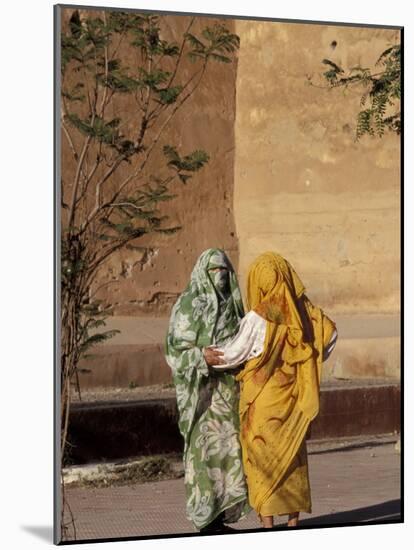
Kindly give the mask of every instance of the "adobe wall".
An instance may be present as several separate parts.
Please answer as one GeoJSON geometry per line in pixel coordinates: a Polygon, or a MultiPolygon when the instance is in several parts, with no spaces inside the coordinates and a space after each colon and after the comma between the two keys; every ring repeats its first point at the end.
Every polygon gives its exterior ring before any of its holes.
{"type": "Polygon", "coordinates": [[[393,30],[237,20],[235,29],[241,40],[236,87],[237,91],[235,138],[236,139],[234,209],[240,252],[239,263],[243,290],[246,270],[255,256],[265,250],[275,250],[291,261],[302,278],[310,297],[336,314],[395,313],[399,311],[400,268],[399,227],[400,192],[400,141],[397,135],[385,135],[382,139],[366,136],[355,142],[356,115],[360,109],[361,88],[326,90],[309,84],[323,85],[320,75],[327,68],[321,62],[325,57],[346,68],[361,64],[372,69],[382,50],[399,40],[398,32],[393,30]]]}
{"type": "MultiPolygon", "coordinates": [[[[182,230],[173,236],[158,235],[139,241],[148,250],[140,253],[126,250],[114,255],[96,278],[94,288],[111,281],[97,296],[116,306],[106,328],[121,328],[123,332],[96,350],[103,355],[85,376],[85,385],[143,385],[171,380],[162,347],[172,304],[187,283],[197,257],[206,247],[224,247],[238,272],[243,294],[249,263],[262,251],[273,250],[287,257],[302,278],[310,298],[321,307],[337,322],[340,336],[336,350],[325,366],[324,378],[398,378],[400,373],[400,138],[394,134],[355,141],[356,116],[359,111],[362,88],[326,90],[320,76],[327,67],[320,62],[326,57],[347,68],[360,64],[372,68],[381,52],[400,38],[395,30],[225,19],[227,27],[241,37],[238,60],[231,64],[211,64],[201,87],[174,120],[147,173],[163,163],[162,144],[171,143],[184,153],[201,148],[210,153],[210,163],[186,186],[177,183],[172,190],[178,197],[162,206],[171,226],[182,225],[182,230]]],[[[178,41],[188,24],[190,17],[168,16],[161,37],[178,41]]],[[[62,170],[70,188],[73,159],[62,135],[62,170]]],[[[134,112],[134,104],[114,101],[112,115],[134,112]]],[[[193,29],[195,35],[206,25],[222,21],[199,17],[193,29]]],[[[127,64],[134,64],[134,50],[126,46],[119,54],[127,64]]],[[[111,184],[116,187],[128,172],[123,170],[111,184]]],[[[72,10],[63,10],[65,25],[72,10]]],[[[192,70],[188,62],[184,70],[192,70]]]]}
{"type": "MultiPolygon", "coordinates": [[[[178,182],[172,186],[171,192],[177,196],[170,202],[161,203],[161,213],[170,216],[165,225],[171,227],[179,225],[183,228],[174,235],[155,235],[137,240],[134,244],[146,247],[145,252],[126,250],[114,254],[96,277],[92,292],[103,284],[108,284],[97,292],[96,296],[114,305],[114,315],[169,315],[170,310],[178,295],[186,285],[195,262],[202,251],[210,247],[220,247],[225,250],[236,268],[238,259],[238,243],[235,231],[233,210],[234,143],[236,59],[233,63],[210,62],[200,86],[184,105],[175,115],[155,150],[146,174],[158,174],[158,168],[166,164],[162,149],[164,143],[176,146],[180,154],[187,154],[197,149],[204,149],[211,156],[208,164],[185,185],[178,182]]],[[[169,16],[161,18],[161,39],[176,42],[179,46],[191,20],[191,16],[169,16]]],[[[134,112],[139,122],[139,112],[133,98],[120,95],[114,97],[107,115],[127,117],[131,128],[134,123],[134,112]]],[[[75,166],[70,149],[62,131],[62,171],[66,192],[70,192],[75,166]]],[[[202,28],[223,22],[230,31],[234,33],[234,21],[202,17],[197,17],[191,29],[192,33],[200,38],[202,28]]],[[[137,66],[137,50],[124,41],[119,48],[117,57],[132,69],[137,66]]],[[[180,65],[183,82],[199,68],[184,57],[180,65]]],[[[128,166],[118,171],[109,184],[116,188],[131,170],[128,166]]],[[[62,28],[66,29],[73,10],[64,8],[62,12],[62,28]]],[[[103,11],[80,10],[81,18],[89,15],[102,17],[103,11]]]]}

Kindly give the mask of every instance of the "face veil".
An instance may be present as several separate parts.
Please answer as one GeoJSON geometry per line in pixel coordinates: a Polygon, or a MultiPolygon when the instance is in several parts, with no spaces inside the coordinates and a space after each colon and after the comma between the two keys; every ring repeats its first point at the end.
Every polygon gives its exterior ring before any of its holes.
{"type": "Polygon", "coordinates": [[[223,300],[230,297],[229,273],[230,269],[233,271],[232,267],[224,253],[220,250],[216,250],[210,256],[208,264],[208,273],[214,287],[218,295],[219,299],[223,300]]]}

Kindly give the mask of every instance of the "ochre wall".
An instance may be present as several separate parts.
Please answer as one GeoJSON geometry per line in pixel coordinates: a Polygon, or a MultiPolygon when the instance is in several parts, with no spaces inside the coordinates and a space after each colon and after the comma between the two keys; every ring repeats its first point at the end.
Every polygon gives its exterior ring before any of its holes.
{"type": "Polygon", "coordinates": [[[325,85],[320,76],[327,68],[320,62],[327,57],[346,69],[358,65],[374,68],[377,58],[385,48],[399,41],[399,32],[394,30],[237,20],[235,29],[241,40],[236,87],[237,91],[235,136],[236,143],[234,209],[240,252],[239,264],[243,289],[246,271],[253,258],[262,251],[273,250],[285,256],[296,268],[308,290],[308,295],[331,312],[351,314],[399,312],[399,277],[400,141],[397,135],[385,135],[382,139],[366,136],[355,142],[356,117],[363,88],[359,85],[346,91],[342,89],[329,90],[309,85],[310,80],[317,85],[325,85]]]}
{"type": "MultiPolygon", "coordinates": [[[[310,298],[319,305],[338,323],[340,339],[324,370],[325,378],[398,378],[400,365],[399,309],[400,297],[400,138],[394,134],[355,141],[355,128],[363,87],[327,90],[320,74],[327,68],[320,62],[326,57],[347,68],[360,64],[372,68],[384,48],[399,41],[399,33],[393,30],[225,19],[226,26],[241,37],[238,59],[232,64],[211,64],[202,84],[181,112],[177,114],[147,172],[165,162],[161,150],[163,143],[175,144],[183,154],[202,147],[210,154],[210,163],[186,186],[177,183],[172,190],[178,197],[162,206],[171,224],[183,226],[177,235],[152,237],[139,242],[148,252],[123,251],[113,256],[96,279],[94,288],[111,280],[97,295],[115,306],[113,317],[108,319],[107,328],[120,328],[123,332],[98,349],[96,364],[90,361],[82,383],[89,386],[104,385],[150,384],[169,380],[170,372],[165,362],[162,347],[172,304],[187,283],[197,257],[206,247],[224,247],[237,270],[243,294],[248,264],[262,251],[273,250],[288,258],[301,276],[310,298]],[[141,352],[152,361],[138,359],[141,352]]],[[[169,16],[163,22],[162,38],[179,41],[189,22],[189,17],[169,16]]],[[[74,165],[62,134],[62,171],[68,193],[74,165]]],[[[109,116],[133,115],[135,105],[124,98],[114,100],[109,116]]],[[[119,53],[124,63],[134,66],[134,49],[126,46],[119,53]]],[[[199,17],[192,30],[197,35],[204,26],[223,21],[199,17]]],[[[129,171],[124,168],[110,184],[115,188],[129,171]]],[[[63,10],[65,26],[72,10],[63,10]]],[[[185,63],[186,72],[192,69],[191,63],[185,63]]]]}
{"type": "MultiPolygon", "coordinates": [[[[238,20],[223,20],[198,17],[191,31],[197,35],[204,26],[224,21],[227,27],[240,36],[241,45],[237,60],[232,65],[212,63],[200,87],[182,110],[177,113],[149,168],[148,173],[165,161],[160,149],[164,143],[176,144],[183,154],[200,147],[210,154],[210,162],[185,186],[177,182],[173,189],[177,199],[162,205],[171,225],[182,225],[182,230],[175,235],[141,239],[139,243],[150,248],[147,252],[122,251],[112,257],[96,279],[95,286],[111,280],[111,284],[100,291],[99,296],[115,304],[114,315],[167,314],[178,293],[182,291],[197,257],[208,246],[224,247],[238,270],[243,292],[246,272],[252,259],[260,252],[270,249],[283,253],[297,268],[311,297],[337,313],[396,313],[399,309],[399,271],[400,141],[398,136],[386,134],[382,139],[366,136],[355,142],[355,125],[362,88],[328,90],[309,85],[310,80],[323,85],[319,75],[327,68],[320,60],[328,58],[345,67],[359,65],[373,67],[380,53],[400,37],[394,30],[238,20]]],[[[163,17],[161,38],[179,41],[190,20],[188,16],[163,17]]],[[[65,138],[62,133],[62,172],[68,192],[74,165],[65,138]]],[[[111,115],[134,112],[134,102],[114,97],[111,115]]],[[[135,49],[125,46],[118,54],[125,63],[135,66],[135,49]]],[[[115,187],[128,172],[123,167],[110,184],[115,187]]],[[[62,9],[63,29],[74,10],[62,9]]],[[[184,65],[186,75],[194,67],[187,61],[184,65]]],[[[82,16],[103,14],[81,10],[82,16]]]]}
{"type": "MultiPolygon", "coordinates": [[[[114,315],[157,315],[169,315],[171,307],[188,282],[189,276],[197,258],[204,249],[217,246],[223,248],[237,268],[238,253],[232,206],[233,196],[235,96],[235,84],[237,64],[237,58],[231,64],[210,61],[200,86],[173,118],[155,150],[147,172],[157,174],[159,167],[166,164],[162,149],[164,143],[176,146],[180,154],[184,155],[197,149],[204,149],[210,156],[209,163],[184,186],[178,181],[171,187],[171,193],[178,195],[171,202],[161,203],[161,212],[169,216],[165,226],[183,226],[175,235],[157,235],[137,240],[134,244],[148,248],[145,252],[125,250],[112,256],[95,279],[92,292],[104,283],[112,282],[97,292],[96,296],[114,305],[114,315]]],[[[160,38],[180,44],[191,20],[190,16],[166,16],[161,18],[160,38]]],[[[128,128],[136,127],[140,119],[136,104],[132,99],[122,95],[116,95],[107,111],[109,117],[121,116],[129,119],[128,128]]],[[[66,193],[70,192],[75,166],[69,147],[62,132],[62,171],[66,193]]],[[[219,23],[223,24],[234,33],[234,21],[197,17],[191,29],[192,33],[199,37],[203,28],[219,23]]],[[[137,66],[137,50],[124,41],[121,45],[117,57],[132,70],[137,66]]],[[[178,69],[183,79],[176,82],[185,82],[201,65],[191,63],[185,56],[178,69]]],[[[110,185],[115,189],[133,168],[123,166],[111,180],[110,185]]],[[[66,29],[74,9],[62,9],[62,29],[66,29]]],[[[81,19],[90,16],[103,18],[103,11],[80,10],[81,19]]]]}

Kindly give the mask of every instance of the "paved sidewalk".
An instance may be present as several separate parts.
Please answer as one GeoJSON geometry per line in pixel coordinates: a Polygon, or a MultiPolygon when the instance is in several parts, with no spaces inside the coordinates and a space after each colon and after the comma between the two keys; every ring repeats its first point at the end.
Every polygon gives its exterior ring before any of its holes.
{"type": "MultiPolygon", "coordinates": [[[[398,520],[400,513],[400,455],[396,453],[393,444],[374,447],[368,447],[332,452],[321,451],[309,455],[309,462],[313,507],[313,513],[301,515],[301,525],[326,525],[334,523],[367,522],[390,519],[398,520]]],[[[183,479],[179,479],[117,487],[99,488],[66,488],[67,498],[75,518],[78,540],[190,533],[196,532],[186,518],[183,479]]],[[[231,526],[239,530],[254,529],[261,527],[253,511],[247,518],[231,526]]],[[[285,521],[281,518],[277,523],[281,526],[285,521]]]]}

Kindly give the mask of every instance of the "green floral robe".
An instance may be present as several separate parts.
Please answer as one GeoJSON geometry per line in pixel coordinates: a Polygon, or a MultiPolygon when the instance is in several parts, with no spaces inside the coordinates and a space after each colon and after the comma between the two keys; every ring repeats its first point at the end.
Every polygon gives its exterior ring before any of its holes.
{"type": "Polygon", "coordinates": [[[166,359],[172,370],[176,392],[179,415],[179,427],[184,439],[184,452],[185,482],[187,502],[186,509],[187,516],[198,530],[206,526],[223,511],[225,523],[232,523],[245,516],[251,509],[248,503],[247,487],[242,466],[241,448],[239,440],[238,385],[233,375],[225,372],[216,372],[209,368],[204,359],[201,348],[213,344],[224,344],[236,333],[244,311],[236,276],[232,267],[224,252],[218,249],[208,249],[199,258],[193,270],[189,284],[173,307],[166,342],[166,359]],[[218,266],[227,267],[229,275],[227,291],[222,295],[216,291],[207,269],[218,266]]]}

